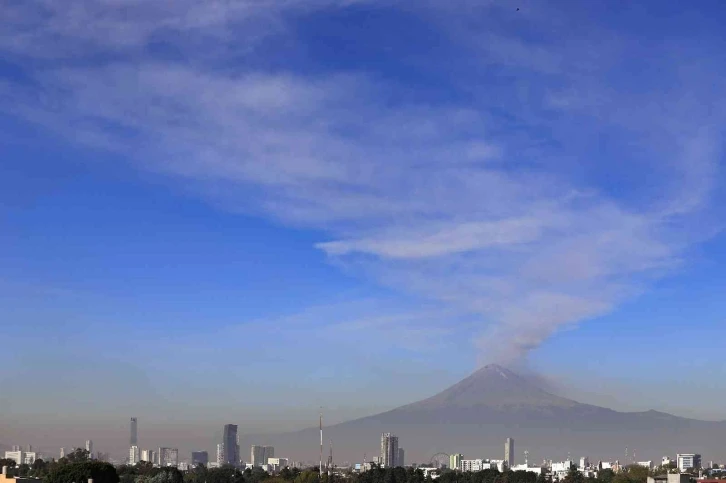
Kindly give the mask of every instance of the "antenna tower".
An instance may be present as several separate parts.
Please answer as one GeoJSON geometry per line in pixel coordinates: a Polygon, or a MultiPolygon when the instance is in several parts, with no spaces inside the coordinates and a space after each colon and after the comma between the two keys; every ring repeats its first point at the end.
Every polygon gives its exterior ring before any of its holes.
{"type": "Polygon", "coordinates": [[[528,461],[529,451],[527,450],[524,451],[525,462],[525,466],[528,466],[528,461]]]}
{"type": "Polygon", "coordinates": [[[322,465],[323,457],[323,439],[322,418],[322,406],[321,408],[320,417],[319,421],[320,429],[320,454],[319,475],[320,479],[321,483],[322,483],[322,479],[323,469],[322,465]]]}

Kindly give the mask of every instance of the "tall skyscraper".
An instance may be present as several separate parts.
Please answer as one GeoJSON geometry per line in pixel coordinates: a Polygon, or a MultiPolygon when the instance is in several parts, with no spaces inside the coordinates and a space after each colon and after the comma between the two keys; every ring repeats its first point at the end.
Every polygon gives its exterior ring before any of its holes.
{"type": "Polygon", "coordinates": [[[396,466],[398,467],[400,466],[401,467],[405,466],[405,452],[403,448],[399,446],[398,450],[396,462],[396,466]]]}
{"type": "Polygon", "coordinates": [[[224,427],[223,439],[224,451],[224,463],[238,466],[240,461],[238,440],[237,435],[237,425],[231,424],[226,424],[224,427]]]}
{"type": "Polygon", "coordinates": [[[505,444],[505,455],[504,460],[508,467],[508,468],[512,468],[515,463],[515,455],[514,440],[511,438],[507,438],[505,444]]]}
{"type": "Polygon", "coordinates": [[[252,445],[251,448],[250,459],[251,459],[250,463],[254,466],[261,466],[266,462],[264,461],[265,455],[265,446],[252,445]]]}
{"type": "Polygon", "coordinates": [[[390,433],[383,433],[381,437],[381,464],[386,468],[395,467],[397,466],[398,448],[398,438],[390,433]]]}
{"type": "Polygon", "coordinates": [[[208,451],[199,451],[197,452],[192,452],[191,457],[191,461],[192,465],[196,467],[199,463],[207,466],[209,461],[208,451]]]}
{"type": "Polygon", "coordinates": [[[452,454],[451,456],[450,454],[449,468],[453,470],[461,470],[461,462],[463,459],[463,454],[452,454]]]}
{"type": "Polygon", "coordinates": [[[86,440],[85,447],[86,451],[88,451],[89,455],[89,457],[92,457],[93,453],[93,444],[92,440],[86,440]]]}
{"type": "Polygon", "coordinates": [[[140,452],[139,447],[136,445],[132,445],[129,450],[129,464],[132,465],[139,463],[141,455],[140,452]]]}
{"type": "Polygon", "coordinates": [[[60,449],[60,458],[64,458],[65,456],[65,449],[66,448],[62,447],[60,449]]]}
{"type": "Polygon", "coordinates": [[[130,424],[130,446],[137,446],[138,444],[137,431],[137,418],[135,417],[131,417],[130,424]]]}

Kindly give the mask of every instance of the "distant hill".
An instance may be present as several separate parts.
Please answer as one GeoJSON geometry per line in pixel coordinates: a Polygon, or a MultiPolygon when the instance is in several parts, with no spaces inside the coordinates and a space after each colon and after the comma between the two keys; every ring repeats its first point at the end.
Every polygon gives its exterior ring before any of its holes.
{"type": "MultiPolygon", "coordinates": [[[[365,452],[369,456],[377,455],[381,432],[392,432],[399,437],[400,445],[405,448],[407,462],[426,462],[435,452],[462,453],[468,458],[486,457],[502,459],[504,455],[504,439],[514,437],[516,462],[523,462],[523,450],[529,450],[529,462],[540,462],[544,458],[560,460],[569,456],[625,460],[626,447],[631,460],[634,453],[637,460],[659,459],[663,455],[674,455],[678,452],[700,452],[705,460],[721,461],[726,451],[726,423],[688,419],[656,411],[623,412],[581,403],[552,394],[534,384],[528,379],[498,365],[487,365],[451,387],[429,398],[379,414],[325,428],[325,440],[333,440],[335,461],[361,461],[365,452]]],[[[276,445],[276,453],[298,455],[316,461],[319,450],[317,427],[297,432],[267,436],[257,436],[255,442],[276,445]]],[[[676,389],[663,388],[663,399],[676,389]]]]}

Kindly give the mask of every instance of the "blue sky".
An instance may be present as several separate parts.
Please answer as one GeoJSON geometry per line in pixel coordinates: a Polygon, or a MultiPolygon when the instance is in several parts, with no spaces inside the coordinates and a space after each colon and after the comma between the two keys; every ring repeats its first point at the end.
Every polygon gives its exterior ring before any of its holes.
{"type": "Polygon", "coordinates": [[[297,428],[314,421],[318,406],[325,404],[333,421],[370,413],[432,394],[485,362],[498,361],[539,371],[577,399],[624,409],[660,409],[697,417],[726,419],[718,400],[726,389],[723,364],[726,244],[723,233],[724,11],[719,2],[555,2],[327,0],[229,1],[84,0],[71,6],[48,0],[7,2],[0,38],[0,318],[3,328],[2,383],[17,390],[0,394],[3,411],[15,417],[0,424],[9,445],[42,438],[55,446],[91,438],[113,448],[131,413],[145,422],[154,445],[175,438],[190,446],[210,443],[223,422],[237,421],[244,431],[297,428]],[[684,388],[664,401],[663,387],[684,388]],[[175,434],[171,422],[182,419],[189,424],[175,434]]]}

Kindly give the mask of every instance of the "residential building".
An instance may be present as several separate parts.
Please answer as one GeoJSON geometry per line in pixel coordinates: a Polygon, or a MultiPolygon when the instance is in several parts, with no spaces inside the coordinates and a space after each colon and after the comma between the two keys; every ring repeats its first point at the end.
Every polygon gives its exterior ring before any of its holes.
{"type": "Polygon", "coordinates": [[[589,458],[587,457],[581,457],[580,459],[580,463],[579,468],[582,470],[589,468],[590,464],[589,463],[589,458]]]}
{"type": "Polygon", "coordinates": [[[405,452],[403,448],[399,446],[396,461],[396,466],[399,467],[404,467],[405,465],[405,452]]]}
{"type": "Polygon", "coordinates": [[[220,467],[224,465],[225,459],[225,444],[221,443],[217,445],[217,447],[216,462],[218,467],[220,467]]]}
{"type": "Polygon", "coordinates": [[[677,454],[677,467],[680,472],[685,472],[689,470],[701,468],[701,454],[677,454]]]}
{"type": "Polygon", "coordinates": [[[507,467],[511,468],[514,464],[515,460],[515,455],[514,440],[511,438],[507,438],[505,442],[505,455],[504,460],[506,463],[507,467]]]}
{"type": "Polygon", "coordinates": [[[24,454],[25,453],[21,450],[16,450],[18,451],[6,451],[5,454],[5,459],[14,460],[17,466],[23,464],[24,454]]]}
{"type": "Polygon", "coordinates": [[[450,454],[449,468],[455,470],[461,470],[461,462],[463,459],[463,454],[452,454],[451,456],[450,454]]]}
{"type": "Polygon", "coordinates": [[[672,461],[669,456],[663,456],[662,459],[661,465],[664,466],[669,466],[672,462],[672,461]]]}
{"type": "Polygon", "coordinates": [[[381,445],[380,449],[382,466],[386,468],[394,467],[398,466],[396,461],[398,454],[398,437],[390,433],[383,433],[381,437],[381,445]]]}
{"type": "Polygon", "coordinates": [[[19,445],[13,445],[11,451],[21,451],[21,446],[19,445]]]}
{"type": "Polygon", "coordinates": [[[137,418],[135,417],[131,417],[130,422],[130,446],[137,446],[138,444],[137,431],[137,418]]]}
{"type": "Polygon", "coordinates": [[[170,466],[173,467],[177,467],[179,463],[178,458],[178,448],[169,448],[159,447],[158,450],[158,462],[159,466],[164,467],[170,466]]]}
{"type": "Polygon", "coordinates": [[[141,456],[140,451],[138,446],[134,445],[130,447],[129,454],[129,463],[130,465],[134,465],[140,462],[140,458],[141,456]]]}
{"type": "Polygon", "coordinates": [[[224,464],[230,464],[238,467],[240,460],[237,430],[238,432],[238,426],[233,424],[226,424],[224,427],[223,439],[224,451],[224,464]]]}
{"type": "Polygon", "coordinates": [[[209,462],[209,456],[207,451],[195,451],[197,452],[192,452],[191,457],[191,464],[195,467],[200,464],[207,466],[209,462]]]}
{"type": "Polygon", "coordinates": [[[643,461],[635,463],[639,466],[651,469],[653,468],[653,462],[651,461],[643,461]]]}
{"type": "Polygon", "coordinates": [[[260,467],[264,464],[266,464],[265,457],[265,447],[257,445],[252,445],[250,455],[250,464],[254,467],[260,467]]]}
{"type": "MultiPolygon", "coordinates": [[[[35,462],[35,460],[39,458],[38,453],[31,451],[26,451],[23,455],[23,459],[22,459],[24,464],[31,465],[35,462]]],[[[31,448],[32,449],[33,448],[29,446],[29,448],[31,448]]]]}
{"type": "Polygon", "coordinates": [[[92,440],[86,440],[85,444],[85,448],[87,452],[88,451],[90,457],[92,458],[93,452],[93,444],[92,440]]]}
{"type": "Polygon", "coordinates": [[[59,458],[61,458],[61,459],[65,457],[65,448],[63,447],[60,448],[59,458]]]}

